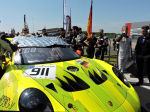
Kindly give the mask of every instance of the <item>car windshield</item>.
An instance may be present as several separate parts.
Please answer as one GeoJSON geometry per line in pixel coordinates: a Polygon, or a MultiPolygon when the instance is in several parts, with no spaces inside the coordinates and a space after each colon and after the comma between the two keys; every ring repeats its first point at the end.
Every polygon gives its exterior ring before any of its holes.
{"type": "Polygon", "coordinates": [[[23,65],[32,64],[41,64],[45,63],[54,62],[66,61],[80,58],[80,56],[70,48],[68,47],[60,48],[62,47],[56,47],[52,48],[21,48],[21,50],[19,53],[18,50],[15,54],[14,59],[14,63],[17,64],[25,64],[23,65]]]}

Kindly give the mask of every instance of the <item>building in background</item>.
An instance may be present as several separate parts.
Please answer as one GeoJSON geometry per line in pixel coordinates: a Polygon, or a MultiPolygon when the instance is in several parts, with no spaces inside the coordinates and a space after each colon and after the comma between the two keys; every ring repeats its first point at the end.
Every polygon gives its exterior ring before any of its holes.
{"type": "Polygon", "coordinates": [[[139,37],[141,34],[142,36],[141,31],[141,27],[146,25],[150,26],[150,21],[145,21],[147,22],[138,22],[130,23],[126,23],[126,27],[127,25],[129,29],[128,30],[128,35],[129,35],[134,39],[135,37],[135,39],[139,37]]]}
{"type": "MultiPolygon", "coordinates": [[[[46,31],[49,37],[50,36],[59,36],[61,34],[59,32],[60,28],[49,28],[51,29],[46,29],[46,31]]],[[[37,30],[41,33],[39,34],[42,34],[42,30],[37,30]]]]}
{"type": "Polygon", "coordinates": [[[136,44],[138,37],[142,35],[141,31],[141,27],[146,25],[149,26],[150,26],[150,21],[147,21],[143,22],[137,22],[131,23],[127,23],[124,25],[128,26],[128,37],[129,35],[132,39],[132,51],[134,52],[136,44]]]}

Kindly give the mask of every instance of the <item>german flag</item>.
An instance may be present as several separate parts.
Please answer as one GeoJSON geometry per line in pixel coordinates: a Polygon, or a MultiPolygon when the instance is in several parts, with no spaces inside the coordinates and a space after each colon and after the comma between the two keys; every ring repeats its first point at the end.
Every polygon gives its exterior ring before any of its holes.
{"type": "Polygon", "coordinates": [[[91,5],[90,12],[88,20],[87,29],[88,38],[91,38],[92,30],[92,10],[93,0],[91,0],[91,5]]]}

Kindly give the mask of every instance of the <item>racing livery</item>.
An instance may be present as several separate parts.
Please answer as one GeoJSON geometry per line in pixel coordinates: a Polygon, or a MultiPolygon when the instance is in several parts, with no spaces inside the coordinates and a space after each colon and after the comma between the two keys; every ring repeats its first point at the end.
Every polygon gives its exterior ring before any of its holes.
{"type": "Polygon", "coordinates": [[[7,65],[5,65],[5,72],[0,80],[0,111],[11,111],[38,112],[36,111],[45,112],[108,112],[141,112],[139,98],[133,87],[131,85],[124,77],[122,73],[116,68],[103,61],[95,59],[90,59],[85,57],[81,57],[70,48],[68,44],[61,40],[56,37],[15,37],[11,42],[17,41],[19,43],[17,52],[14,52],[7,60],[7,55],[6,57],[7,65]]]}

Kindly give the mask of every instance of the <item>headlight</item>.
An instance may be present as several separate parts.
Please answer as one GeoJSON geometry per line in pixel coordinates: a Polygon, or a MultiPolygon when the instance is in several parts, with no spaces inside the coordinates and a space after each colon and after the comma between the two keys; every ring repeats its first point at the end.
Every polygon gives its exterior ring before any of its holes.
{"type": "Polygon", "coordinates": [[[43,92],[35,88],[29,88],[25,90],[24,90],[21,95],[19,101],[19,108],[21,112],[45,112],[50,111],[48,112],[53,112],[53,110],[52,106],[50,102],[46,96],[43,92]]]}
{"type": "Polygon", "coordinates": [[[130,87],[130,84],[129,83],[122,72],[118,69],[114,67],[112,69],[114,73],[126,86],[130,87]]]}

